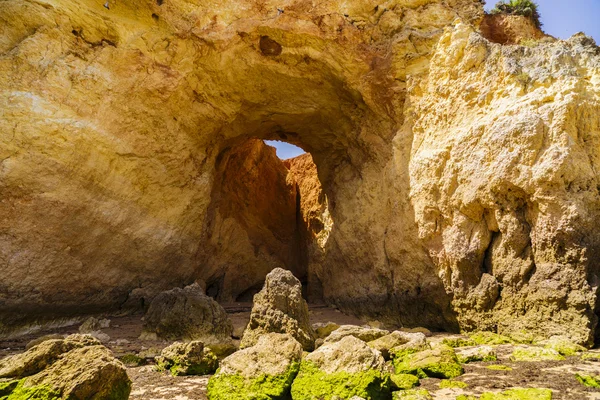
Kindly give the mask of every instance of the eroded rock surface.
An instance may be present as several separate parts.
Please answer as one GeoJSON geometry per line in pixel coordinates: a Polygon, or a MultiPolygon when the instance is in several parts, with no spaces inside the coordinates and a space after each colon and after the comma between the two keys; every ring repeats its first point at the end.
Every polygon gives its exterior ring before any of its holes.
{"type": "MultiPolygon", "coordinates": [[[[230,0],[215,2],[124,0],[106,6],[96,0],[39,2],[28,0],[4,0],[0,12],[3,33],[0,39],[0,187],[3,195],[0,207],[0,336],[30,331],[45,323],[62,324],[101,312],[141,310],[160,293],[202,279],[220,298],[232,301],[260,282],[261,274],[289,259],[288,230],[261,229],[273,221],[263,218],[249,229],[218,203],[222,163],[229,151],[253,138],[286,140],[309,150],[316,165],[333,225],[321,250],[308,263],[307,282],[320,285],[319,297],[344,311],[389,325],[449,330],[494,330],[514,334],[527,330],[541,336],[563,335],[580,344],[590,345],[597,325],[600,235],[598,229],[599,59],[598,48],[587,38],[511,47],[489,42],[475,31],[484,14],[480,0],[370,1],[230,0]]],[[[271,210],[237,202],[263,217],[271,210]]],[[[292,209],[288,198],[272,208],[292,209]]]]}
{"type": "Polygon", "coordinates": [[[295,338],[305,350],[310,351],[314,349],[315,334],[310,324],[308,306],[302,295],[302,287],[300,281],[289,271],[278,268],[268,274],[263,288],[255,297],[249,323],[243,334],[240,346],[245,347],[253,346],[259,341],[261,336],[267,333],[278,333],[287,334],[295,338]]]}
{"type": "Polygon", "coordinates": [[[195,284],[182,288],[176,288],[162,293],[154,299],[144,317],[144,330],[141,337],[152,339],[158,338],[176,340],[180,339],[191,340],[202,340],[206,343],[225,343],[230,341],[233,327],[224,309],[214,300],[206,295],[199,285],[195,284]]]}

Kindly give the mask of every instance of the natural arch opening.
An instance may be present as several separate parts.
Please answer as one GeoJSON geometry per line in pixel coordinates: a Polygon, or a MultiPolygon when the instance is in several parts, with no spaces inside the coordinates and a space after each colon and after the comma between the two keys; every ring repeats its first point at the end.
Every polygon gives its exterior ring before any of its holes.
{"type": "Polygon", "coordinates": [[[292,271],[303,283],[307,297],[314,302],[322,302],[323,292],[318,269],[321,265],[326,243],[333,224],[327,205],[327,199],[317,173],[317,168],[310,154],[306,153],[282,161],[278,156],[275,149],[259,139],[252,138],[226,148],[216,157],[211,202],[205,227],[205,233],[209,248],[205,253],[205,261],[210,272],[207,277],[207,293],[221,302],[251,302],[253,295],[261,289],[268,272],[278,267],[292,271]]]}

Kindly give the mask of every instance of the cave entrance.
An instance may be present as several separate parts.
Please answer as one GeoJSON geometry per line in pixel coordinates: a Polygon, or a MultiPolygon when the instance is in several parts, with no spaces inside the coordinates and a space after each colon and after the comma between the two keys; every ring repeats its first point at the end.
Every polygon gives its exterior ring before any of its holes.
{"type": "Polygon", "coordinates": [[[277,267],[289,270],[303,282],[306,297],[312,302],[321,302],[323,293],[318,271],[323,259],[328,238],[333,225],[326,196],[318,176],[317,168],[310,154],[290,144],[251,138],[224,149],[216,158],[214,179],[206,233],[210,247],[205,258],[210,274],[207,280],[207,293],[221,302],[251,302],[254,295],[261,289],[268,272],[277,267]]]}

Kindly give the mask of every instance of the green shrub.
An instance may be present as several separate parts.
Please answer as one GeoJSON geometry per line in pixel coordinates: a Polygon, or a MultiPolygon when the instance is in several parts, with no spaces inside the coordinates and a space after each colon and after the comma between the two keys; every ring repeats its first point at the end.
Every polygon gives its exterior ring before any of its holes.
{"type": "Polygon", "coordinates": [[[495,6],[495,8],[491,10],[491,14],[500,14],[521,15],[530,18],[535,24],[538,28],[542,28],[541,17],[539,13],[538,6],[534,1],[530,0],[505,0],[498,2],[495,6]]]}

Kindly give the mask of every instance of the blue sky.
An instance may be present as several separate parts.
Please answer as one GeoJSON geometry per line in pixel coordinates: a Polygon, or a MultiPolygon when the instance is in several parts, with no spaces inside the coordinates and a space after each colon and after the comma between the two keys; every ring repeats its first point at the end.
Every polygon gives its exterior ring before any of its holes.
{"type": "MultiPolygon", "coordinates": [[[[597,43],[600,43],[600,0],[538,0],[539,10],[542,20],[544,32],[561,39],[566,39],[574,34],[582,31],[595,39],[597,43]]],[[[279,158],[283,159],[292,158],[305,152],[301,149],[285,142],[271,141],[267,141],[267,144],[276,147],[279,158]]],[[[488,11],[493,8],[497,1],[488,1],[485,7],[488,11]]]]}

